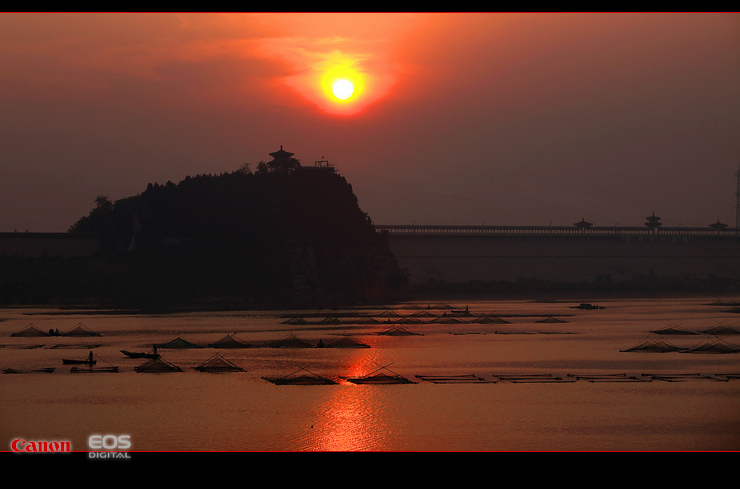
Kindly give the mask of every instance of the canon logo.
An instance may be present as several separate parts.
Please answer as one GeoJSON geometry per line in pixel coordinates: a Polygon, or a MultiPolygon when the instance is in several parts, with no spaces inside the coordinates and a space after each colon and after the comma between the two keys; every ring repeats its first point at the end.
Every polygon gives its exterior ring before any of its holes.
{"type": "Polygon", "coordinates": [[[21,439],[16,439],[11,442],[11,450],[18,452],[71,452],[71,442],[67,441],[28,441],[21,439]]]}
{"type": "Polygon", "coordinates": [[[131,448],[130,435],[95,435],[91,435],[88,440],[88,445],[91,450],[125,450],[131,448]]]}

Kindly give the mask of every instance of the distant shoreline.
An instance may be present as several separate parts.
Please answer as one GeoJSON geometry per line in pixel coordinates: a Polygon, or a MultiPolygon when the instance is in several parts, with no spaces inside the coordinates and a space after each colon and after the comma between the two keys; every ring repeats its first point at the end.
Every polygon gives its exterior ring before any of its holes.
{"type": "Polygon", "coordinates": [[[300,311],[310,310],[322,313],[326,311],[380,307],[389,307],[410,303],[437,302],[441,301],[459,303],[485,301],[526,301],[536,303],[579,303],[610,300],[638,300],[703,299],[707,301],[706,305],[721,307],[740,307],[740,292],[716,293],[719,291],[674,291],[660,290],[635,292],[626,290],[606,292],[607,291],[544,291],[537,293],[512,291],[507,293],[493,294],[470,294],[437,292],[420,294],[413,299],[385,303],[344,305],[333,307],[314,307],[273,304],[189,305],[172,305],[153,308],[82,303],[55,304],[51,303],[21,304],[0,304],[0,310],[25,309],[49,310],[33,314],[58,315],[116,315],[139,314],[168,314],[198,312],[300,311]]]}

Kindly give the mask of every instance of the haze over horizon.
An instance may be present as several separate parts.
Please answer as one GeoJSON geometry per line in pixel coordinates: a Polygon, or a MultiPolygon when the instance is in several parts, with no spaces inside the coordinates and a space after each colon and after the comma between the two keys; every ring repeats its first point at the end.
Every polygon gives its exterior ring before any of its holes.
{"type": "Polygon", "coordinates": [[[718,220],[735,225],[737,171],[740,167],[740,13],[418,13],[0,13],[0,183],[0,231],[62,232],[92,209],[99,194],[116,200],[144,192],[148,183],[178,182],[189,175],[230,172],[247,162],[253,170],[281,146],[307,165],[325,158],[350,182],[362,208],[376,224],[570,225],[583,218],[600,226],[640,226],[653,211],[666,226],[705,226],[718,220]],[[334,77],[350,78],[356,91],[346,102],[335,99],[327,87],[334,77]]]}

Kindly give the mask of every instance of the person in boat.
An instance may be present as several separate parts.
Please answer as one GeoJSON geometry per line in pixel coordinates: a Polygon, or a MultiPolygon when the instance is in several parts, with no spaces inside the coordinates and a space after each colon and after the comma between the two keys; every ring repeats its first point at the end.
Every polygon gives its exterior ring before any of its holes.
{"type": "Polygon", "coordinates": [[[88,356],[88,360],[91,364],[93,361],[93,353],[94,352],[90,351],[88,356]]]}
{"type": "Polygon", "coordinates": [[[317,348],[323,348],[325,346],[322,340],[323,339],[319,339],[319,340],[317,344],[317,348]]]}
{"type": "Polygon", "coordinates": [[[157,346],[155,343],[153,346],[153,354],[155,354],[156,356],[157,352],[157,346]]]}

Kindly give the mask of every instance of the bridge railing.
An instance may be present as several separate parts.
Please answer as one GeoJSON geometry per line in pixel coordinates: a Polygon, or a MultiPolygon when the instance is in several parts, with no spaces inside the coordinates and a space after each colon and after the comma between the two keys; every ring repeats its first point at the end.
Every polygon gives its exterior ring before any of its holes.
{"type": "Polygon", "coordinates": [[[574,226],[477,226],[455,225],[375,225],[376,231],[384,231],[391,235],[438,235],[445,236],[464,235],[468,236],[479,235],[540,235],[563,236],[608,236],[621,235],[658,236],[700,236],[723,237],[740,237],[740,228],[731,228],[717,229],[709,227],[662,227],[655,229],[644,227],[606,227],[592,226],[588,228],[581,228],[574,226]]]}

